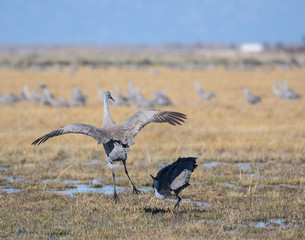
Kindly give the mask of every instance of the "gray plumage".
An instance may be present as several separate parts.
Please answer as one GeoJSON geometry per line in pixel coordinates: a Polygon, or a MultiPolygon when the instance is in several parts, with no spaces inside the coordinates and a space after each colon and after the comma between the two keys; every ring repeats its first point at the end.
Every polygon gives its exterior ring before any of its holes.
{"type": "Polygon", "coordinates": [[[110,116],[108,104],[108,99],[112,99],[114,101],[109,91],[104,93],[104,106],[103,123],[101,129],[90,125],[75,123],[62,127],[43,136],[34,141],[31,145],[38,145],[45,142],[50,138],[61,135],[71,133],[80,134],[84,134],[93,138],[100,144],[103,144],[107,159],[111,166],[114,189],[114,198],[117,199],[115,183],[115,175],[113,169],[113,163],[116,161],[122,161],[125,169],[125,172],[133,188],[133,191],[137,193],[139,192],[130,178],[126,167],[127,151],[126,149],[134,144],[134,138],[143,127],[152,122],[161,123],[166,122],[172,125],[180,125],[186,119],[186,115],[178,112],[162,111],[138,111],[118,126],[110,116]]]}
{"type": "Polygon", "coordinates": [[[156,177],[150,175],[153,179],[153,187],[156,198],[163,200],[170,196],[175,196],[179,201],[175,204],[174,209],[179,206],[181,199],[179,196],[180,192],[189,185],[190,178],[192,173],[197,166],[196,163],[196,158],[192,157],[184,158],[179,157],[177,161],[165,167],[159,171],[156,177]]]}
{"type": "Polygon", "coordinates": [[[281,90],[285,95],[285,98],[290,99],[298,99],[300,98],[300,94],[299,96],[295,91],[290,88],[288,88],[287,83],[287,81],[285,80],[280,80],[279,82],[279,86],[281,90]]]}
{"type": "Polygon", "coordinates": [[[142,108],[150,108],[154,107],[154,101],[148,99],[140,92],[140,88],[138,87],[134,87],[132,86],[132,82],[130,79],[128,83],[127,94],[128,100],[130,100],[133,104],[135,107],[142,108]]]}
{"type": "Polygon", "coordinates": [[[119,88],[116,84],[114,88],[116,93],[115,99],[116,99],[114,103],[117,106],[126,106],[130,105],[128,103],[128,98],[124,96],[120,93],[119,88]]]}
{"type": "Polygon", "coordinates": [[[197,79],[194,80],[197,92],[200,98],[204,100],[208,100],[214,97],[216,97],[216,94],[214,92],[210,92],[206,91],[201,88],[200,87],[199,83],[197,79]]]}
{"type": "Polygon", "coordinates": [[[247,101],[251,104],[255,104],[260,102],[261,101],[261,97],[255,95],[249,92],[247,87],[245,85],[244,87],[244,95],[247,101]]]}
{"type": "Polygon", "coordinates": [[[153,100],[155,104],[155,105],[166,106],[173,105],[171,100],[170,100],[168,96],[166,96],[165,91],[156,91],[158,92],[154,92],[153,96],[153,100]]]}
{"type": "Polygon", "coordinates": [[[11,93],[9,94],[5,96],[6,95],[1,95],[0,98],[0,104],[6,105],[10,105],[11,104],[19,101],[23,99],[24,99],[24,95],[23,93],[18,95],[13,94],[15,93],[11,93]]]}
{"type": "Polygon", "coordinates": [[[104,101],[103,97],[103,93],[102,86],[100,83],[98,86],[98,95],[99,101],[103,103],[103,99],[104,101]]]}
{"type": "Polygon", "coordinates": [[[72,95],[72,99],[69,103],[69,106],[73,107],[84,106],[86,105],[86,102],[87,96],[82,93],[77,86],[74,86],[73,88],[72,95]]]}
{"type": "Polygon", "coordinates": [[[282,91],[278,89],[277,90],[276,83],[273,82],[272,85],[272,89],[275,95],[280,99],[284,99],[286,98],[286,94],[282,91]]]}

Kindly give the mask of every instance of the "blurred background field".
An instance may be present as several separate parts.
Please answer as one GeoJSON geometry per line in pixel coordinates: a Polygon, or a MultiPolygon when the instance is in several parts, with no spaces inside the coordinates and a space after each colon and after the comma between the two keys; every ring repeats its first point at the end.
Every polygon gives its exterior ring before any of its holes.
{"type": "MultiPolygon", "coordinates": [[[[42,196],[47,199],[53,199],[55,195],[48,195],[53,191],[72,189],[78,181],[97,187],[91,190],[91,194],[98,190],[100,186],[112,185],[112,179],[102,147],[86,136],[68,135],[52,139],[38,148],[30,145],[33,140],[61,126],[74,122],[85,123],[100,126],[102,122],[103,106],[98,97],[98,86],[102,85],[103,89],[113,91],[114,85],[119,85],[122,94],[126,94],[128,81],[132,80],[134,85],[140,87],[142,93],[148,98],[152,98],[153,91],[164,90],[175,106],[156,107],[160,109],[177,111],[187,114],[188,118],[182,126],[174,127],[164,124],[152,124],[144,128],[135,139],[136,144],[128,150],[129,156],[127,163],[130,174],[138,187],[152,186],[149,174],[156,174],[161,167],[172,162],[180,156],[191,156],[198,157],[198,167],[192,177],[192,186],[182,192],[182,197],[208,203],[208,207],[193,207],[185,203],[181,214],[185,217],[193,216],[191,221],[187,219],[186,226],[193,226],[186,232],[191,232],[196,228],[200,236],[204,233],[215,234],[220,230],[220,237],[238,236],[249,237],[265,236],[270,238],[282,235],[285,228],[286,236],[301,237],[304,224],[304,136],[304,68],[292,67],[289,71],[277,66],[271,70],[265,71],[258,67],[248,70],[230,70],[219,66],[214,69],[201,69],[197,70],[162,67],[114,67],[91,69],[86,66],[80,66],[71,74],[65,74],[71,70],[69,66],[61,69],[49,68],[40,70],[26,69],[0,69],[1,89],[3,94],[22,92],[25,83],[32,89],[42,80],[56,97],[62,96],[69,99],[75,85],[88,97],[85,107],[57,108],[40,103],[25,100],[9,105],[1,105],[1,132],[0,136],[1,150],[0,164],[1,168],[2,200],[8,204],[9,199],[19,199],[21,206],[28,201],[23,198],[42,196]],[[289,85],[302,95],[300,99],[278,99],[272,92],[271,83],[285,78],[289,85]],[[193,79],[198,79],[202,87],[206,87],[217,94],[214,99],[203,101],[197,94],[193,79]],[[244,99],[243,90],[244,85],[263,98],[259,104],[251,105],[244,99]],[[246,207],[248,201],[252,201],[253,207],[246,207]],[[274,205],[279,206],[280,210],[272,211],[274,205]],[[261,205],[262,197],[265,203],[261,205]],[[296,213],[293,209],[300,209],[296,213]]],[[[33,225],[29,231],[22,229],[30,223],[22,209],[19,218],[23,219],[14,230],[14,222],[4,224],[7,218],[2,218],[2,226],[6,226],[2,236],[12,235],[16,231],[23,236],[63,236],[68,237],[85,234],[87,228],[84,223],[68,226],[76,220],[66,208],[66,204],[75,204],[75,198],[71,198],[67,195],[63,195],[57,200],[52,200],[47,205],[57,203],[62,198],[66,199],[63,207],[69,216],[63,223],[52,209],[47,210],[47,220],[52,215],[57,227],[44,227],[48,233],[44,233],[33,225]]],[[[120,204],[114,204],[107,194],[88,195],[92,207],[98,199],[107,202],[99,211],[105,211],[109,214],[122,214],[122,208],[134,207],[138,209],[132,216],[144,221],[147,216],[158,215],[148,222],[153,225],[164,218],[169,218],[167,210],[162,214],[161,202],[153,200],[152,191],[143,192],[140,197],[132,195],[130,190],[126,190],[120,204]],[[117,213],[113,213],[112,208],[116,208],[117,213]]],[[[132,224],[130,229],[110,228],[106,233],[93,226],[96,232],[91,232],[91,237],[118,237],[127,232],[133,234],[139,231],[138,224],[132,224]]],[[[119,123],[140,109],[126,106],[111,106],[110,111],[115,121],[119,123]]],[[[130,186],[120,165],[115,168],[118,186],[130,186]]],[[[45,220],[34,213],[43,200],[38,197],[39,201],[28,210],[37,217],[37,223],[45,225],[45,220]]],[[[161,238],[169,234],[173,238],[186,234],[166,230],[159,233],[161,238]]],[[[169,228],[176,228],[181,224],[181,220],[176,219],[169,228]]],[[[12,207],[5,204],[7,217],[11,215],[12,207]]],[[[143,230],[143,234],[152,233],[148,226],[143,230]]],[[[120,217],[120,221],[129,221],[127,217],[120,217]]],[[[171,207],[171,201],[164,206],[171,207]]],[[[103,226],[107,223],[100,219],[103,226]]]]}

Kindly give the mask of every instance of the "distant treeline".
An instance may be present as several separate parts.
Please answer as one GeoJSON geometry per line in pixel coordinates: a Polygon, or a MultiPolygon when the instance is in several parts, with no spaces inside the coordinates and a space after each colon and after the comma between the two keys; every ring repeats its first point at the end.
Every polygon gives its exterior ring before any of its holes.
{"type": "Polygon", "coordinates": [[[303,67],[305,64],[305,51],[294,51],[290,52],[282,51],[264,51],[257,53],[246,53],[236,50],[209,50],[197,48],[177,48],[161,47],[155,48],[147,46],[138,47],[122,46],[97,47],[91,46],[33,46],[24,47],[14,46],[0,47],[0,67],[26,68],[33,67],[45,68],[46,67],[56,67],[87,66],[92,68],[107,67],[113,67],[136,66],[142,67],[157,66],[180,67],[213,67],[221,66],[225,67],[240,66],[249,66],[251,67],[284,65],[290,67],[303,67]]]}

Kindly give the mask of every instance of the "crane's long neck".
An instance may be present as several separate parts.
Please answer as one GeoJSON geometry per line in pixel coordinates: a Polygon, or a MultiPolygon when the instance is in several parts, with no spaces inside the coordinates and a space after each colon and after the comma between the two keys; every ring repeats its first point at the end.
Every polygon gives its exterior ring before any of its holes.
{"type": "Polygon", "coordinates": [[[104,107],[103,118],[103,122],[102,127],[106,125],[111,125],[115,124],[115,123],[111,117],[109,110],[108,103],[108,98],[106,94],[105,93],[103,97],[104,99],[104,107]]]}
{"type": "Polygon", "coordinates": [[[195,79],[195,84],[197,92],[198,91],[200,91],[200,87],[199,83],[197,79],[195,79]]]}
{"type": "Polygon", "coordinates": [[[110,114],[109,112],[108,99],[107,95],[104,94],[103,98],[104,106],[103,119],[103,123],[104,123],[107,121],[107,117],[108,119],[110,114]]]}
{"type": "Polygon", "coordinates": [[[280,92],[276,87],[275,83],[272,83],[272,88],[274,93],[276,94],[280,94],[280,92]]]}
{"type": "Polygon", "coordinates": [[[248,88],[246,87],[244,87],[244,94],[247,95],[248,93],[248,88]]]}

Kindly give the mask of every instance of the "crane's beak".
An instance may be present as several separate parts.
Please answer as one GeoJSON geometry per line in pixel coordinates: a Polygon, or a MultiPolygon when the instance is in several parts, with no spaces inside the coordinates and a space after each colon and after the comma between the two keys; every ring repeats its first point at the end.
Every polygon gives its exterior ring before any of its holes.
{"type": "Polygon", "coordinates": [[[110,98],[110,99],[115,102],[115,101],[111,95],[110,98]]]}
{"type": "Polygon", "coordinates": [[[150,175],[152,179],[155,179],[151,174],[150,175]]]}

